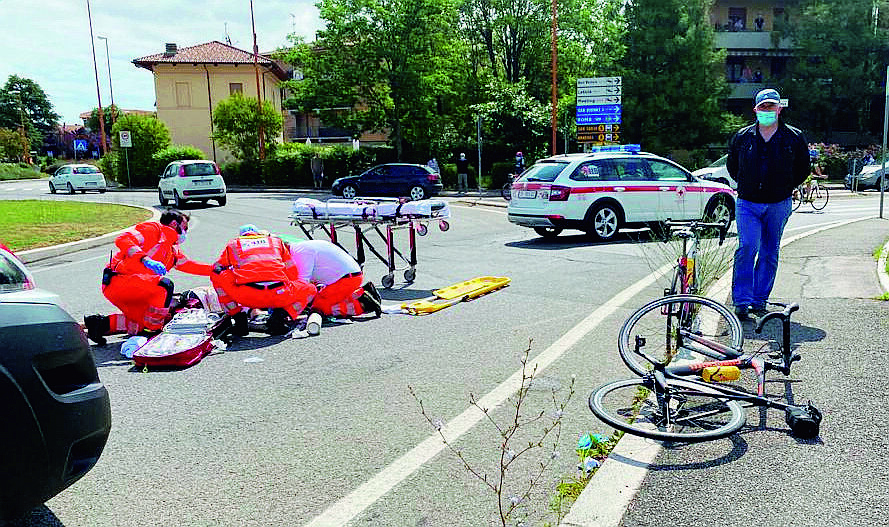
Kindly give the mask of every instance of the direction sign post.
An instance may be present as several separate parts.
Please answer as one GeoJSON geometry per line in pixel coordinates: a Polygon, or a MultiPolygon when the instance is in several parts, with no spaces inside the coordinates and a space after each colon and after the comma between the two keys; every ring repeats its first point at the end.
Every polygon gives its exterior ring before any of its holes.
{"type": "Polygon", "coordinates": [[[124,149],[125,158],[127,174],[127,186],[129,186],[130,176],[128,162],[128,151],[127,149],[132,147],[132,139],[131,132],[123,130],[119,132],[119,137],[120,147],[124,149]]]}
{"type": "Polygon", "coordinates": [[[583,78],[577,80],[576,121],[578,133],[577,138],[578,142],[616,142],[620,141],[619,127],[621,122],[622,104],[622,77],[611,77],[583,78]]]}

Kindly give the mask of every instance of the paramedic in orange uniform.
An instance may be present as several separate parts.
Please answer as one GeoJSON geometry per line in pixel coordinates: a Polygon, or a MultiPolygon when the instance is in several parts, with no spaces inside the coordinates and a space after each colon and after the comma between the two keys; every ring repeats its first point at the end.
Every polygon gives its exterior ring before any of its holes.
{"type": "Polygon", "coordinates": [[[372,312],[379,316],[381,312],[380,297],[373,284],[369,282],[362,287],[363,276],[360,266],[350,254],[335,244],[324,240],[307,240],[289,244],[290,254],[298,272],[298,278],[303,281],[310,282],[318,287],[318,292],[312,304],[312,310],[327,316],[354,316],[372,312]]]}
{"type": "Polygon", "coordinates": [[[286,244],[278,237],[258,230],[254,225],[245,225],[240,228],[240,235],[229,242],[213,267],[211,281],[222,305],[228,314],[234,316],[235,324],[234,333],[242,336],[247,334],[247,314],[241,308],[273,308],[267,326],[271,334],[282,334],[288,330],[288,322],[294,320],[309,305],[316,293],[315,285],[298,280],[297,272],[286,244]]]}
{"type": "Polygon", "coordinates": [[[150,221],[141,223],[116,238],[115,243],[119,250],[103,272],[102,291],[105,297],[122,311],[108,316],[92,315],[85,317],[85,324],[89,338],[100,345],[105,343],[104,335],[123,333],[132,335],[144,331],[159,331],[170,318],[170,306],[173,295],[173,282],[164,275],[172,268],[191,274],[205,276],[210,275],[210,265],[193,261],[184,255],[179,246],[185,239],[188,228],[189,215],[178,210],[170,209],[161,214],[159,222],[150,221]]]}

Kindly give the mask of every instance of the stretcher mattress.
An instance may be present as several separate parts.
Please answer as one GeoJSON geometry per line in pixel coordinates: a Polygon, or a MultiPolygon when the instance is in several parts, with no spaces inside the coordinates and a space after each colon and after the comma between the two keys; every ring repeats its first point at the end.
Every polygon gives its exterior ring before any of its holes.
{"type": "Polygon", "coordinates": [[[396,200],[370,200],[364,199],[323,201],[310,198],[297,198],[292,205],[292,215],[297,218],[330,219],[381,221],[395,219],[421,219],[446,218],[450,217],[449,207],[446,201],[431,199],[403,202],[396,200]]]}

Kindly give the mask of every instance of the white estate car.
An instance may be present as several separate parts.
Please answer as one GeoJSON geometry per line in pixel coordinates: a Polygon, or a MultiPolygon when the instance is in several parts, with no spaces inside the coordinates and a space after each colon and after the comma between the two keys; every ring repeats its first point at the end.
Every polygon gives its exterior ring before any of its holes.
{"type": "Polygon", "coordinates": [[[54,174],[49,178],[49,190],[53,194],[61,190],[66,190],[69,194],[73,194],[78,190],[84,193],[88,190],[102,193],[106,192],[106,182],[102,173],[96,166],[88,164],[69,164],[58,168],[54,174]]]}
{"type": "Polygon", "coordinates": [[[160,204],[165,206],[171,199],[177,208],[181,208],[186,201],[199,201],[206,204],[209,199],[214,199],[221,206],[226,205],[226,186],[217,164],[210,160],[180,160],[169,163],[160,176],[158,191],[158,197],[160,204]]]}
{"type": "Polygon", "coordinates": [[[646,226],[661,230],[663,221],[700,219],[731,222],[734,215],[735,193],[729,186],[699,179],[678,164],[656,155],[640,151],[639,145],[599,147],[588,153],[558,155],[540,160],[525,172],[511,187],[511,198],[508,208],[508,220],[518,225],[532,228],[540,235],[547,238],[555,237],[565,228],[582,230],[603,241],[613,240],[621,228],[646,226]]]}
{"type": "Polygon", "coordinates": [[[693,175],[702,179],[722,183],[728,185],[733,189],[737,189],[737,182],[729,175],[726,164],[727,160],[727,155],[724,155],[708,166],[692,172],[693,175]]]}

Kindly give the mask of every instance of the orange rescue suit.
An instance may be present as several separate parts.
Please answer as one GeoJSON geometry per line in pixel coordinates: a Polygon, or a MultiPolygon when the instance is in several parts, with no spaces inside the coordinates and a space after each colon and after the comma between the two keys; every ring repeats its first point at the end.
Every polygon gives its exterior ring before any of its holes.
{"type": "Polygon", "coordinates": [[[104,296],[113,304],[121,310],[126,320],[111,316],[111,332],[127,331],[131,334],[143,329],[154,331],[161,329],[169,316],[170,289],[159,284],[164,277],[156,274],[144,266],[141,259],[147,257],[163,264],[168,270],[175,268],[186,273],[205,276],[210,275],[210,265],[193,261],[184,255],[178,246],[178,234],[174,228],[151,221],[138,224],[131,230],[121,234],[115,241],[119,250],[113,257],[106,270],[106,278],[103,282],[102,289],[104,296]]]}
{"type": "Polygon", "coordinates": [[[240,311],[241,307],[260,308],[284,308],[294,320],[308,305],[314,297],[317,291],[314,285],[297,279],[298,274],[287,247],[280,238],[266,234],[247,234],[229,241],[216,263],[224,269],[218,273],[214,272],[210,277],[221,303],[226,312],[232,315],[240,311]]]}

